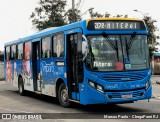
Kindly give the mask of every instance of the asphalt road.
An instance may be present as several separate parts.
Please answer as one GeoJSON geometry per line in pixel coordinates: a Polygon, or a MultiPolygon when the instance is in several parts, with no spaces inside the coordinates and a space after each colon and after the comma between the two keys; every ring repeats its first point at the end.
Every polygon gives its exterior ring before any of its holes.
{"type": "MultiPolygon", "coordinates": [[[[52,121],[59,121],[59,122],[66,121],[87,121],[91,121],[90,119],[84,119],[87,118],[94,118],[91,122],[97,121],[96,118],[99,121],[111,121],[115,122],[120,121],[126,121],[126,122],[130,121],[134,121],[135,119],[131,120],[127,119],[103,119],[105,114],[106,115],[107,115],[111,113],[117,115],[124,115],[130,113],[131,115],[136,114],[136,115],[142,113],[160,113],[160,90],[160,85],[155,82],[159,80],[160,80],[160,76],[153,76],[151,80],[153,84],[153,96],[149,103],[148,100],[146,100],[138,101],[134,103],[125,104],[109,105],[89,105],[85,106],[77,104],[73,104],[70,108],[64,108],[62,107],[58,104],[56,99],[51,97],[43,96],[38,95],[28,92],[26,96],[20,96],[18,93],[17,89],[11,86],[8,86],[4,81],[0,81],[0,113],[48,113],[52,113],[52,114],[48,114],[54,118],[55,115],[56,117],[52,121]],[[65,119],[62,114],[54,114],[55,113],[70,113],[68,114],[64,114],[64,116],[68,117],[68,115],[70,119],[65,119]],[[80,113],[79,115],[75,114],[73,113],[80,113]],[[77,117],[76,118],[78,119],[71,119],[73,118],[77,117]]],[[[141,119],[136,119],[136,121],[146,121],[150,122],[151,120],[152,119],[147,119],[139,120],[141,119]]],[[[27,122],[34,121],[51,121],[52,120],[48,120],[26,120],[27,122]]],[[[159,120],[154,118],[154,122],[155,121],[160,121],[160,114],[159,115],[159,120]]],[[[5,122],[8,120],[0,120],[0,121],[5,122]]],[[[16,120],[11,120],[16,122],[18,121],[16,120]]]]}

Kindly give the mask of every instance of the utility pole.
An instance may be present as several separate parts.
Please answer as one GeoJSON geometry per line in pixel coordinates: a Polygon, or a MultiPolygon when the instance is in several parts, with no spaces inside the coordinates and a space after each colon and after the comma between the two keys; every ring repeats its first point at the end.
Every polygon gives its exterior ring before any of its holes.
{"type": "Polygon", "coordinates": [[[76,1],[72,0],[72,11],[74,11],[74,8],[75,2],[76,1]]]}
{"type": "Polygon", "coordinates": [[[74,7],[75,3],[75,2],[76,1],[72,0],[72,10],[73,22],[75,22],[75,11],[74,13],[75,5],[74,7]]]}

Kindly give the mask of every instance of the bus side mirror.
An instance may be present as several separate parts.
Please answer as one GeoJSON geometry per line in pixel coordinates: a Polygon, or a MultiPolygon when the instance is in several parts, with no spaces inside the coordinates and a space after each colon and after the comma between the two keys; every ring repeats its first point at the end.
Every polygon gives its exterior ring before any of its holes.
{"type": "Polygon", "coordinates": [[[88,54],[88,40],[87,39],[83,34],[82,37],[84,40],[82,43],[82,54],[84,54],[85,55],[83,59],[83,62],[85,60],[88,54]]]}

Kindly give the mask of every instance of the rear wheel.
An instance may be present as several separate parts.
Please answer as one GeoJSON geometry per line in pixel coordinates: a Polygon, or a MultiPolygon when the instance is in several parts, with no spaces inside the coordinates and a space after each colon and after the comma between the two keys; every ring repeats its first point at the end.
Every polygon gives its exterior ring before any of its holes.
{"type": "Polygon", "coordinates": [[[23,85],[23,80],[20,76],[19,81],[19,88],[18,86],[19,90],[19,94],[23,96],[24,94],[25,96],[24,84],[23,85]]]}
{"type": "Polygon", "coordinates": [[[64,83],[61,83],[58,90],[58,99],[61,106],[65,107],[69,107],[71,103],[70,104],[68,93],[68,91],[64,83]]]}

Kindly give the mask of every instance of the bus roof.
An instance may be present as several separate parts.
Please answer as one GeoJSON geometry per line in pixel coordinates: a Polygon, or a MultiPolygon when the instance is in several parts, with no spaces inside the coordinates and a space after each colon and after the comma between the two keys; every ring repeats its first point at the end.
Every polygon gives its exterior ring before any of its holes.
{"type": "Polygon", "coordinates": [[[94,20],[114,20],[112,21],[117,20],[124,20],[133,21],[131,20],[136,21],[141,21],[145,22],[142,20],[140,20],[136,18],[96,18],[92,19],[89,19],[83,20],[73,23],[59,27],[53,27],[45,29],[39,32],[23,38],[20,38],[16,40],[9,42],[5,43],[4,47],[5,45],[5,47],[9,45],[16,44],[22,42],[31,40],[42,37],[48,35],[55,33],[61,32],[67,30],[69,30],[74,28],[81,27],[82,29],[83,25],[85,27],[88,23],[89,21],[94,20]]]}
{"type": "Polygon", "coordinates": [[[23,37],[25,38],[20,38],[16,40],[14,40],[10,42],[5,43],[4,47],[5,46],[6,46],[22,42],[27,41],[41,37],[55,33],[61,32],[67,30],[75,28],[79,26],[80,25],[82,25],[86,23],[85,21],[87,20],[83,20],[81,21],[70,24],[59,27],[53,27],[45,29],[29,36],[23,37]]]}

